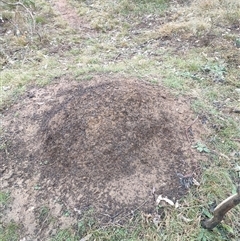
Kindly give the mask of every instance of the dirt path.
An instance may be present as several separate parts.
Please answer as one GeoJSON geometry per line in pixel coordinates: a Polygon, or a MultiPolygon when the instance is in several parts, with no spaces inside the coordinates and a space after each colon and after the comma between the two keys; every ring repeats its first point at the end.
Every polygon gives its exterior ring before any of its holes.
{"type": "Polygon", "coordinates": [[[57,14],[61,16],[64,21],[73,29],[77,31],[79,31],[80,34],[87,37],[92,37],[97,36],[97,32],[90,27],[90,26],[84,18],[85,17],[79,17],[79,16],[76,10],[69,4],[67,0],[62,0],[56,1],[58,0],[52,0],[51,2],[53,9],[57,14]]]}

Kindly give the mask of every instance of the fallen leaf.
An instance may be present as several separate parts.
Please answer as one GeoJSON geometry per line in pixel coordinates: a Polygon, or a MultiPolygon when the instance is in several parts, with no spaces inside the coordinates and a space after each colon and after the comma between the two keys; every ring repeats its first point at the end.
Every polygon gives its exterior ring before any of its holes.
{"type": "Polygon", "coordinates": [[[10,89],[12,88],[9,86],[4,86],[1,88],[5,91],[9,90],[10,89]]]}
{"type": "Polygon", "coordinates": [[[178,200],[177,200],[175,204],[175,207],[176,209],[180,206],[178,200]]]}
{"type": "Polygon", "coordinates": [[[174,206],[174,202],[166,197],[165,198],[161,196],[163,195],[159,195],[156,201],[157,205],[158,204],[162,201],[164,201],[172,206],[174,206]]]}
{"type": "Polygon", "coordinates": [[[187,218],[182,215],[179,215],[179,216],[183,221],[187,223],[193,221],[192,219],[187,218]]]}
{"type": "Polygon", "coordinates": [[[196,186],[200,186],[200,184],[194,177],[193,179],[193,184],[196,186]]]}
{"type": "Polygon", "coordinates": [[[87,241],[91,238],[92,234],[89,234],[87,235],[83,238],[78,241],[87,241]]]}

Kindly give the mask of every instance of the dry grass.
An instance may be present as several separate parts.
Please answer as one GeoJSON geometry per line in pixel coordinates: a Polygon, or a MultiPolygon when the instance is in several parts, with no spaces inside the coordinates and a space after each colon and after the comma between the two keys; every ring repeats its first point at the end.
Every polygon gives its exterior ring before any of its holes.
{"type": "MultiPolygon", "coordinates": [[[[67,230],[59,231],[52,240],[78,240],[88,233],[92,233],[92,240],[209,240],[239,240],[240,227],[239,206],[230,211],[222,224],[211,232],[201,229],[201,218],[209,215],[210,206],[215,202],[219,202],[234,192],[234,188],[240,177],[236,167],[239,163],[239,142],[233,139],[240,139],[239,114],[229,112],[231,108],[240,109],[240,93],[239,89],[240,61],[239,48],[236,47],[236,41],[239,37],[240,11],[240,2],[236,0],[195,0],[182,3],[162,1],[86,1],[79,1],[71,0],[70,3],[74,6],[80,17],[89,23],[91,29],[96,32],[96,36],[87,38],[80,36],[78,32],[69,28],[68,23],[54,13],[50,4],[44,1],[37,1],[35,8],[36,30],[38,34],[32,35],[26,34],[14,35],[14,25],[9,22],[4,26],[11,32],[0,36],[1,45],[0,50],[1,83],[0,96],[2,109],[8,101],[17,100],[18,95],[26,90],[29,84],[35,84],[44,85],[64,74],[81,81],[90,79],[94,75],[103,73],[108,74],[117,74],[123,76],[135,76],[153,82],[157,82],[169,87],[178,95],[187,95],[192,101],[192,108],[198,115],[207,117],[207,122],[211,133],[205,137],[205,142],[211,152],[208,156],[208,161],[202,163],[202,174],[199,178],[200,187],[190,190],[187,196],[182,199],[180,209],[164,208],[164,216],[158,228],[151,221],[137,217],[124,226],[113,226],[102,228],[92,225],[92,219],[86,219],[79,227],[78,232],[72,226],[67,230]]],[[[19,22],[23,33],[31,27],[26,20],[30,17],[21,11],[22,17],[16,19],[14,10],[5,6],[5,18],[19,22]]],[[[5,230],[0,226],[0,237],[5,240],[8,224],[5,230]]]]}
{"type": "Polygon", "coordinates": [[[159,27],[159,31],[161,35],[165,36],[183,34],[192,34],[196,35],[224,33],[227,30],[223,27],[225,26],[226,28],[234,24],[239,24],[240,12],[240,5],[239,1],[235,0],[222,1],[220,0],[209,0],[211,1],[203,0],[196,0],[189,4],[185,4],[182,6],[177,4],[172,6],[171,10],[171,21],[166,23],[159,27]]]}

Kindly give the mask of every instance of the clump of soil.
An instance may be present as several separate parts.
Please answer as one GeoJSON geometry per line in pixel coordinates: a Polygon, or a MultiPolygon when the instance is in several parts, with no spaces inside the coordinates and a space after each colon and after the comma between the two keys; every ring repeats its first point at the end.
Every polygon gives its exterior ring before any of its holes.
{"type": "MultiPolygon", "coordinates": [[[[29,220],[30,213],[24,223],[24,214],[28,210],[31,214],[39,206],[44,205],[53,209],[56,215],[62,216],[65,209],[75,218],[80,216],[87,210],[93,208],[96,216],[103,222],[113,221],[136,210],[142,210],[146,212],[153,212],[156,206],[155,197],[160,194],[166,195],[170,198],[175,200],[182,196],[186,190],[179,185],[178,173],[186,174],[194,172],[198,165],[198,157],[190,151],[190,145],[186,137],[186,127],[191,124],[194,118],[185,99],[175,98],[162,87],[140,81],[124,79],[115,80],[104,77],[99,77],[89,82],[79,83],[72,81],[63,80],[44,88],[31,88],[21,101],[4,113],[3,124],[6,133],[3,141],[7,145],[6,149],[1,151],[4,158],[1,168],[3,188],[7,190],[22,190],[15,195],[26,195],[15,210],[15,216],[25,224],[38,222],[34,220],[29,220]]],[[[199,139],[202,124],[195,122],[189,134],[192,138],[199,139]]],[[[10,216],[14,215],[14,204],[10,216]]]]}

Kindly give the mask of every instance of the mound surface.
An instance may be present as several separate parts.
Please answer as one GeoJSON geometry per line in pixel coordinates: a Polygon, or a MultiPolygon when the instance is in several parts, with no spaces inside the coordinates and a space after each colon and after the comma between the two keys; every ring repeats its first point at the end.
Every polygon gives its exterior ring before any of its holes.
{"type": "MultiPolygon", "coordinates": [[[[28,201],[37,206],[43,203],[55,207],[57,202],[62,202],[67,209],[78,215],[93,207],[99,219],[110,221],[139,208],[140,210],[151,211],[155,210],[155,199],[159,193],[165,195],[173,199],[177,199],[184,193],[184,189],[179,185],[179,180],[176,173],[186,174],[195,170],[197,166],[197,157],[190,151],[190,145],[186,137],[186,127],[193,122],[194,117],[184,99],[175,98],[161,87],[134,80],[113,80],[109,79],[101,80],[96,78],[95,80],[85,83],[70,82],[63,80],[59,83],[41,89],[32,87],[19,104],[14,105],[4,116],[5,140],[8,145],[7,153],[2,151],[4,157],[3,168],[3,187],[7,189],[12,188],[16,183],[21,190],[29,194],[28,201]],[[151,193],[155,190],[155,196],[151,193]],[[38,192],[29,191],[34,189],[38,192]]],[[[192,129],[193,138],[198,139],[200,127],[200,123],[195,123],[192,129]]]]}

